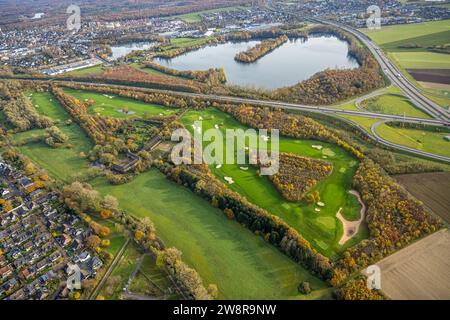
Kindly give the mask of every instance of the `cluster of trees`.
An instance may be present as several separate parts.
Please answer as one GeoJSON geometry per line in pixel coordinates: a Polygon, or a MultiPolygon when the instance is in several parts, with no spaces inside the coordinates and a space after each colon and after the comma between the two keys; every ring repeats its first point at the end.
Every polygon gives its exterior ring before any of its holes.
{"type": "Polygon", "coordinates": [[[152,57],[157,57],[165,59],[170,59],[191,51],[194,51],[206,46],[210,45],[214,45],[219,43],[222,41],[216,37],[211,37],[209,38],[203,40],[205,41],[197,41],[190,45],[181,46],[177,47],[167,46],[158,47],[155,49],[160,50],[152,57]]]}
{"type": "Polygon", "coordinates": [[[64,86],[69,88],[97,92],[107,94],[113,94],[149,103],[162,105],[171,108],[182,108],[180,109],[189,108],[202,108],[210,106],[210,102],[206,100],[190,97],[185,97],[174,95],[170,95],[162,93],[154,92],[142,91],[112,87],[89,85],[74,83],[65,83],[64,86]]]}
{"type": "Polygon", "coordinates": [[[21,86],[17,87],[13,82],[0,82],[0,91],[2,98],[0,101],[0,105],[7,121],[15,127],[19,131],[25,131],[34,128],[46,128],[54,125],[53,120],[46,116],[39,114],[34,107],[29,99],[23,95],[21,86]]]}
{"type": "Polygon", "coordinates": [[[265,40],[253,47],[244,52],[237,53],[235,57],[235,60],[240,62],[247,63],[255,62],[256,61],[265,55],[269,53],[280,46],[285,43],[289,40],[285,34],[274,39],[265,40]]]}
{"type": "Polygon", "coordinates": [[[336,265],[343,274],[349,274],[358,269],[368,266],[419,238],[434,232],[442,227],[442,222],[428,212],[422,203],[414,198],[393,179],[383,172],[381,167],[368,158],[363,158],[353,180],[355,189],[359,191],[367,207],[367,222],[370,234],[369,239],[363,241],[347,250],[336,265]]]}
{"type": "Polygon", "coordinates": [[[438,172],[443,170],[443,166],[432,161],[431,161],[409,157],[404,155],[400,156],[396,156],[391,152],[387,150],[376,147],[368,150],[364,154],[378,164],[390,175],[397,174],[419,173],[428,172],[438,172]]]}
{"type": "Polygon", "coordinates": [[[292,154],[281,153],[279,160],[279,170],[277,174],[269,177],[278,191],[281,193],[284,198],[290,201],[299,201],[303,199],[305,194],[322,179],[327,176],[332,172],[332,165],[325,161],[308,158],[292,154]]]}
{"type": "MultiPolygon", "coordinates": [[[[204,85],[201,83],[196,81],[162,75],[148,73],[137,69],[128,65],[118,65],[120,66],[106,69],[102,74],[94,74],[86,76],[77,76],[78,79],[90,81],[97,81],[110,83],[127,84],[138,86],[151,87],[159,89],[168,89],[189,92],[201,92],[204,85]]],[[[67,77],[63,75],[62,78],[67,77]]]]}
{"type": "Polygon", "coordinates": [[[272,28],[254,31],[241,31],[227,34],[221,38],[225,41],[247,41],[255,39],[270,39],[277,38],[281,36],[287,36],[291,39],[305,39],[309,36],[305,31],[301,30],[298,25],[286,25],[288,26],[277,28],[272,28]]]}
{"type": "Polygon", "coordinates": [[[66,205],[77,213],[87,213],[100,214],[101,210],[106,210],[110,211],[112,216],[118,212],[118,202],[116,198],[109,195],[102,197],[99,192],[95,190],[88,184],[86,184],[76,181],[71,184],[63,188],[62,197],[66,205]]]}
{"type": "Polygon", "coordinates": [[[357,158],[362,158],[363,154],[357,146],[347,141],[347,139],[334,131],[327,128],[311,118],[299,115],[289,114],[281,110],[272,110],[268,108],[263,108],[242,104],[238,106],[222,104],[218,105],[214,104],[217,108],[234,116],[240,122],[254,128],[266,128],[279,129],[281,134],[291,137],[312,140],[318,140],[332,143],[346,150],[352,154],[357,158]]]}
{"type": "Polygon", "coordinates": [[[333,271],[332,266],[328,258],[322,255],[312,248],[309,242],[300,235],[297,231],[286,224],[283,220],[256,206],[238,193],[231,190],[225,185],[214,177],[206,165],[174,166],[167,162],[159,162],[155,165],[170,179],[178,183],[187,187],[204,198],[211,202],[212,205],[224,211],[227,217],[235,220],[242,224],[256,234],[263,236],[265,240],[276,246],[283,252],[321,278],[328,281],[332,277],[333,271]]]}
{"type": "Polygon", "coordinates": [[[211,68],[205,71],[189,70],[182,71],[166,67],[158,64],[151,61],[143,62],[144,67],[154,69],[161,72],[171,75],[175,76],[182,77],[214,85],[221,84],[226,82],[226,76],[224,68],[211,68]]]}
{"type": "Polygon", "coordinates": [[[120,119],[95,116],[89,115],[87,111],[87,105],[72,96],[65,93],[59,88],[55,86],[52,86],[51,91],[61,104],[71,116],[84,130],[93,141],[98,144],[104,144],[114,139],[114,137],[110,135],[122,124],[120,119]]]}
{"type": "Polygon", "coordinates": [[[174,248],[168,248],[159,252],[157,258],[157,265],[160,267],[165,269],[175,280],[177,284],[185,294],[195,300],[211,300],[217,296],[218,291],[216,285],[210,285],[207,290],[203,285],[203,281],[196,271],[185,264],[181,259],[182,253],[178,250],[174,248]]]}
{"type": "Polygon", "coordinates": [[[383,294],[379,290],[373,289],[369,289],[367,286],[367,277],[361,276],[354,279],[348,281],[333,292],[334,297],[338,300],[384,300],[385,298],[383,294]]]}
{"type": "Polygon", "coordinates": [[[64,144],[64,143],[68,141],[68,136],[61,131],[58,127],[54,126],[53,126],[46,129],[45,138],[45,143],[50,146],[54,148],[57,148],[64,144]]]}

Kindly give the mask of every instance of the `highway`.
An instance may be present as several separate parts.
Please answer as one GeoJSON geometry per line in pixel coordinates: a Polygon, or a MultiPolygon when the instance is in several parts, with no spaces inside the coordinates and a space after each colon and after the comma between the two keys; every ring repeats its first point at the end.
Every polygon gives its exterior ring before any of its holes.
{"type": "MultiPolygon", "coordinates": [[[[264,107],[269,107],[277,109],[283,109],[293,111],[300,111],[324,114],[356,116],[363,116],[368,118],[392,121],[397,121],[439,126],[445,126],[450,127],[450,120],[432,119],[428,119],[396,115],[383,114],[360,110],[351,110],[341,109],[340,105],[332,106],[315,106],[268,100],[262,100],[218,95],[186,92],[158,89],[153,89],[127,85],[96,83],[73,80],[69,81],[53,79],[52,82],[64,84],[75,82],[81,84],[102,87],[110,87],[124,90],[129,89],[151,93],[162,93],[170,95],[186,97],[196,98],[220,102],[228,102],[240,104],[249,104],[264,107]]],[[[355,101],[371,97],[375,94],[370,93],[362,97],[343,103],[342,105],[355,101]]],[[[42,81],[44,82],[49,81],[37,78],[27,80],[42,81]]]]}
{"type": "Polygon", "coordinates": [[[404,93],[416,106],[435,118],[448,121],[450,120],[450,113],[440,106],[423,95],[409,80],[384,54],[380,48],[367,36],[365,34],[358,30],[342,24],[326,20],[315,18],[310,18],[310,20],[324,24],[331,25],[344,30],[354,35],[368,48],[377,60],[385,74],[393,84],[397,85],[404,93]]]}

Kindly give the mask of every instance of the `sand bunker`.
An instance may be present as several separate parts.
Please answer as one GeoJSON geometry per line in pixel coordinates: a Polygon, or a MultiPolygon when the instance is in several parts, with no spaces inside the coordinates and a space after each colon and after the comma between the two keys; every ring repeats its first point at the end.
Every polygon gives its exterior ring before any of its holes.
{"type": "Polygon", "coordinates": [[[365,220],[366,207],[361,198],[359,193],[355,190],[351,190],[350,193],[356,197],[361,205],[360,219],[356,221],[349,221],[344,218],[341,213],[342,209],[341,207],[336,214],[336,217],[340,220],[343,225],[343,229],[344,231],[342,236],[339,242],[339,246],[344,244],[355,235],[358,233],[361,223],[365,220]]]}

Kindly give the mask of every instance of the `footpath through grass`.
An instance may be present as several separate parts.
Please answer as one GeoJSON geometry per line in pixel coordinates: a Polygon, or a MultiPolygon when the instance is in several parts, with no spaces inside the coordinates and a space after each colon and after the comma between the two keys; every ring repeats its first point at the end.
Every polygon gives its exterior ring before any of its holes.
{"type": "Polygon", "coordinates": [[[68,88],[63,88],[64,92],[76,98],[82,102],[84,102],[90,99],[94,100],[96,102],[88,110],[90,114],[97,114],[117,118],[127,118],[136,117],[143,118],[151,116],[164,116],[173,114],[177,112],[177,108],[170,108],[159,105],[146,103],[141,101],[111,94],[104,94],[95,92],[79,90],[68,88]],[[128,113],[124,112],[124,108],[128,110],[128,113]]]}
{"type": "Polygon", "coordinates": [[[144,173],[126,185],[112,186],[102,179],[93,180],[92,186],[104,194],[111,194],[119,200],[122,208],[132,215],[139,217],[149,217],[155,224],[158,236],[165,242],[166,246],[174,246],[182,251],[184,261],[197,270],[204,281],[205,285],[216,284],[219,289],[219,299],[272,299],[329,298],[330,290],[325,284],[313,276],[260,237],[256,236],[235,221],[228,221],[222,212],[184,187],[167,180],[163,174],[154,169],[149,172],[144,173]],[[298,295],[297,286],[302,281],[309,281],[314,289],[319,289],[308,296],[298,295]]]}
{"type": "MultiPolygon", "coordinates": [[[[346,219],[355,220],[359,218],[360,207],[356,198],[348,192],[351,188],[352,179],[358,164],[348,153],[334,145],[312,140],[297,140],[284,137],[280,137],[280,151],[328,161],[333,164],[333,172],[329,177],[320,182],[311,191],[316,190],[320,192],[321,200],[326,206],[320,208],[314,204],[308,204],[304,201],[300,202],[289,202],[282,197],[267,177],[258,177],[255,167],[227,164],[220,167],[212,164],[211,168],[215,175],[233,190],[238,192],[255,204],[282,218],[287,223],[298,231],[320,252],[328,256],[333,256],[349,246],[354,244],[367,236],[367,230],[363,227],[358,235],[343,246],[338,244],[343,232],[342,225],[335,215],[342,206],[342,213],[346,219]],[[230,177],[234,180],[233,184],[227,184],[225,177],[230,177]],[[311,146],[318,145],[323,148],[319,151],[311,146]]],[[[225,136],[225,129],[248,129],[230,116],[214,108],[201,111],[188,111],[181,120],[188,130],[193,131],[192,123],[202,119],[203,131],[216,128],[225,136]]]]}

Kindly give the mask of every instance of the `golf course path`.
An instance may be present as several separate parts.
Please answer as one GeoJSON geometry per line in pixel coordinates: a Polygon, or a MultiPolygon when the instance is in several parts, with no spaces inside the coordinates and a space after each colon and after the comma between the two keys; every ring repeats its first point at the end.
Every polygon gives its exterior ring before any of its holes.
{"type": "Polygon", "coordinates": [[[344,218],[341,213],[343,207],[341,207],[336,214],[336,217],[340,220],[343,225],[344,233],[339,241],[339,245],[343,245],[351,238],[358,233],[360,225],[364,221],[366,210],[366,206],[362,200],[359,193],[353,189],[348,192],[356,197],[361,205],[360,215],[360,219],[356,221],[349,221],[344,218]]]}

